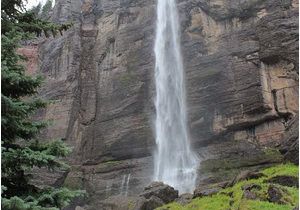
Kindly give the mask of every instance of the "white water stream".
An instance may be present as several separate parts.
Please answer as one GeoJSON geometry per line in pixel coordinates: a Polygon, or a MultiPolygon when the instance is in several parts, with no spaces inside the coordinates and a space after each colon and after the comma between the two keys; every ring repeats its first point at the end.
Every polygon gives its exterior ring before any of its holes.
{"type": "Polygon", "coordinates": [[[187,121],[185,81],[183,63],[181,54],[180,39],[180,31],[178,13],[176,4],[176,0],[158,0],[157,11],[157,23],[156,28],[155,53],[156,62],[155,71],[156,93],[155,108],[156,106],[156,118],[155,123],[157,148],[154,161],[155,166],[154,171],[154,180],[163,182],[172,186],[181,193],[193,192],[195,186],[197,165],[198,161],[195,153],[191,151],[187,126],[187,121]]]}
{"type": "Polygon", "coordinates": [[[128,175],[123,175],[122,181],[120,187],[120,195],[128,196],[126,195],[128,195],[129,185],[131,174],[126,174],[128,175]]]}

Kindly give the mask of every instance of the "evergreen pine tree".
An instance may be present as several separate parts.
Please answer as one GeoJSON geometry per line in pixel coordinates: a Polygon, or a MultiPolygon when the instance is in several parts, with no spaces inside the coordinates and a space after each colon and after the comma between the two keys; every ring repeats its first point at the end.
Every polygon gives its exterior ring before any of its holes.
{"type": "Polygon", "coordinates": [[[82,191],[72,191],[65,188],[57,189],[50,187],[40,189],[32,184],[30,174],[33,168],[39,168],[46,167],[51,170],[67,166],[60,160],[69,154],[70,150],[61,140],[46,142],[38,140],[37,136],[42,128],[46,126],[47,122],[40,122],[32,120],[32,115],[39,109],[45,107],[47,103],[36,97],[37,89],[40,87],[42,80],[41,76],[33,77],[25,74],[25,68],[22,64],[25,58],[18,54],[16,51],[20,46],[20,42],[34,36],[39,36],[44,32],[47,37],[51,33],[56,36],[57,31],[61,32],[69,28],[71,24],[61,25],[57,25],[37,18],[33,12],[24,12],[23,0],[2,0],[1,17],[2,28],[1,37],[1,79],[2,85],[1,100],[2,110],[1,108],[2,152],[2,160],[1,164],[2,172],[2,208],[6,210],[33,210],[60,209],[67,205],[73,197],[82,195],[82,191]]]}

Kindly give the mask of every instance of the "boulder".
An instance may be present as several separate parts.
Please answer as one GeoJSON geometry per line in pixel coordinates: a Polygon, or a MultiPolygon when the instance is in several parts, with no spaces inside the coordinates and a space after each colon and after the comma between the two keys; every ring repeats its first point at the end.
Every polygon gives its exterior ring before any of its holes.
{"type": "Polygon", "coordinates": [[[268,189],[268,201],[271,202],[281,204],[283,204],[282,200],[281,202],[282,195],[283,197],[281,190],[275,186],[274,185],[270,185],[268,189]]]}
{"type": "Polygon", "coordinates": [[[198,197],[209,196],[215,194],[216,194],[223,188],[219,187],[205,188],[197,187],[199,188],[196,188],[194,192],[194,196],[193,196],[194,198],[198,197]]]}
{"type": "Polygon", "coordinates": [[[178,190],[176,190],[172,187],[161,182],[154,182],[149,185],[149,186],[145,188],[144,192],[141,193],[140,196],[146,198],[146,199],[150,199],[153,195],[154,196],[160,199],[165,203],[168,203],[174,201],[177,197],[178,199],[178,190]]]}
{"type": "Polygon", "coordinates": [[[262,187],[256,184],[247,184],[243,186],[240,188],[244,191],[243,194],[243,198],[250,199],[250,200],[254,200],[258,198],[257,194],[251,190],[255,189],[260,190],[261,188],[262,187]]]}
{"type": "Polygon", "coordinates": [[[297,177],[289,176],[277,176],[273,177],[267,180],[266,182],[270,183],[277,184],[284,186],[293,187],[297,187],[298,189],[299,185],[299,179],[297,177]]]}

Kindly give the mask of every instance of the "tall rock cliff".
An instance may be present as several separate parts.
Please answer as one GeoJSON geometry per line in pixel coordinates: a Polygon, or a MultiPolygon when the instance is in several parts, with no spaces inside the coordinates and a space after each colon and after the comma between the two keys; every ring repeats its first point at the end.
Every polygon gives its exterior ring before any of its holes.
{"type": "MultiPolygon", "coordinates": [[[[152,152],[155,147],[153,121],[155,113],[153,101],[155,95],[154,80],[154,55],[153,51],[156,15],[156,0],[57,0],[53,13],[53,22],[71,22],[75,25],[64,36],[46,40],[39,44],[37,54],[38,72],[46,76],[46,82],[41,91],[41,96],[55,102],[38,114],[40,118],[54,120],[54,124],[41,134],[46,138],[62,138],[73,147],[73,153],[69,160],[72,166],[60,182],[69,187],[86,189],[90,195],[88,202],[96,208],[98,202],[112,195],[124,194],[133,195],[141,191],[152,180],[153,168],[152,152]]],[[[198,184],[202,185],[229,179],[238,171],[245,168],[258,167],[280,161],[282,157],[278,154],[277,148],[289,158],[299,151],[289,147],[298,143],[298,0],[178,0],[181,25],[182,51],[186,76],[190,139],[194,149],[201,159],[199,166],[198,184]]]]}

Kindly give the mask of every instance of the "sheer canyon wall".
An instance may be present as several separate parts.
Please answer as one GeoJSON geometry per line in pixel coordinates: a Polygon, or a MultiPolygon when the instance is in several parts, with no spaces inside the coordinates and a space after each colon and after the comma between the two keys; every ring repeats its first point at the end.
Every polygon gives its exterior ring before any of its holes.
{"type": "MultiPolygon", "coordinates": [[[[62,36],[41,41],[37,45],[22,50],[30,56],[29,65],[31,72],[38,72],[46,76],[46,81],[40,93],[43,98],[55,101],[48,108],[38,113],[39,118],[53,120],[53,124],[42,133],[44,139],[62,138],[73,147],[73,153],[69,160],[71,167],[70,171],[56,174],[39,173],[44,179],[55,185],[63,185],[73,188],[86,189],[90,195],[89,202],[94,206],[102,200],[112,195],[122,194],[126,189],[129,196],[139,192],[151,181],[153,173],[152,151],[155,147],[153,121],[155,113],[153,101],[155,95],[154,82],[154,44],[156,13],[156,0],[57,0],[53,12],[53,21],[60,23],[71,22],[75,25],[62,36]]],[[[298,0],[178,0],[181,25],[182,51],[186,73],[187,94],[190,137],[194,149],[202,160],[199,164],[198,184],[203,185],[229,179],[238,171],[246,168],[261,167],[290,157],[294,158],[297,151],[296,146],[298,139],[298,0]],[[278,148],[284,156],[278,153],[278,148]]]]}

